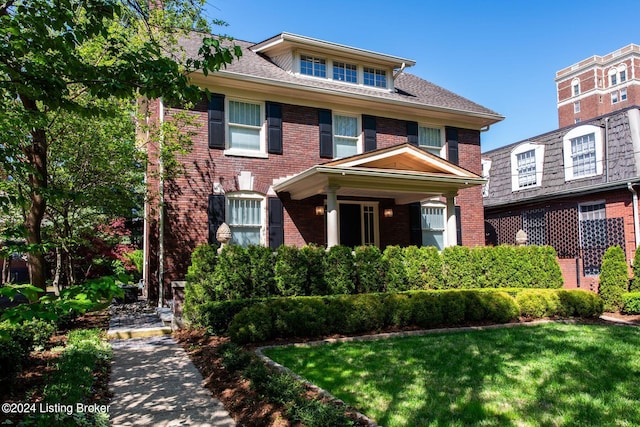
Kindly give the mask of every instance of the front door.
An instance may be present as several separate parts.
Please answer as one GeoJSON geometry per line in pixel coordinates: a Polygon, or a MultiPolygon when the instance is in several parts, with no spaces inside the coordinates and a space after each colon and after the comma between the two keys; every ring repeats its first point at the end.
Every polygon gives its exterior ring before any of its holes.
{"type": "Polygon", "coordinates": [[[339,209],[340,213],[339,217],[340,229],[340,244],[346,246],[353,247],[362,245],[362,239],[361,204],[340,204],[339,209]]]}
{"type": "Polygon", "coordinates": [[[378,225],[377,214],[377,203],[339,203],[339,218],[340,244],[351,247],[363,245],[377,245],[377,238],[378,234],[377,229],[378,225]]]}

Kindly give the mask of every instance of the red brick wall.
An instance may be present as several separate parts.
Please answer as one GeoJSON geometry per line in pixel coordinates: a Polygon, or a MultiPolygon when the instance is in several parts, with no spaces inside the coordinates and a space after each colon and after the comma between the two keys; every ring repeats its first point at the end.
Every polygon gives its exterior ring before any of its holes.
{"type": "MultiPolygon", "coordinates": [[[[208,149],[207,126],[208,114],[205,102],[199,104],[190,112],[199,125],[186,130],[193,132],[193,146],[190,152],[179,157],[186,173],[165,182],[165,293],[170,297],[170,281],[183,279],[190,261],[190,254],[196,246],[208,242],[208,196],[214,192],[214,185],[220,184],[227,194],[239,190],[238,176],[241,171],[250,171],[254,179],[254,191],[266,195],[274,179],[291,175],[328,160],[319,157],[319,136],[318,113],[316,108],[284,104],[282,109],[283,129],[283,155],[269,154],[267,159],[223,155],[223,149],[208,149]]],[[[284,228],[284,242],[288,245],[302,246],[306,243],[324,244],[326,240],[324,217],[315,215],[315,206],[324,205],[324,196],[317,196],[301,201],[292,201],[285,193],[281,197],[285,209],[284,228]]],[[[380,242],[382,247],[392,244],[409,245],[409,206],[395,206],[391,199],[379,199],[380,242]],[[384,218],[382,212],[385,207],[392,207],[395,213],[392,219],[384,218]]],[[[472,246],[484,244],[483,217],[481,187],[460,191],[457,200],[463,214],[462,228],[463,243],[472,246]]],[[[480,135],[478,131],[460,130],[459,156],[461,166],[476,173],[480,173],[480,135]]],[[[377,147],[382,148],[406,142],[406,121],[377,117],[377,147]]],[[[157,248],[157,237],[153,233],[158,217],[156,208],[150,215],[149,243],[151,247],[157,248]]],[[[158,184],[157,177],[149,176],[148,185],[151,192],[157,192],[158,184]]],[[[155,169],[155,147],[150,147],[151,164],[149,170],[155,169]]],[[[169,120],[180,110],[168,109],[164,119],[169,120]]],[[[157,266],[152,259],[151,272],[157,274],[157,266]]],[[[149,290],[155,281],[151,280],[149,290]]]]}

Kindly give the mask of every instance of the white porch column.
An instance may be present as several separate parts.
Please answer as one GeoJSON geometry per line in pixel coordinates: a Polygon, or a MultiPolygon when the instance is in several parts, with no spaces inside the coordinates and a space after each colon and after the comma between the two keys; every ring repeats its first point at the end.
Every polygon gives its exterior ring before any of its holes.
{"type": "Polygon", "coordinates": [[[457,229],[456,225],[455,204],[455,198],[457,193],[453,194],[445,194],[446,200],[447,222],[446,224],[447,242],[446,246],[453,246],[457,245],[457,229]]]}
{"type": "Polygon", "coordinates": [[[327,227],[327,247],[329,248],[339,244],[338,211],[337,191],[340,186],[326,186],[327,204],[326,217],[327,227]]]}

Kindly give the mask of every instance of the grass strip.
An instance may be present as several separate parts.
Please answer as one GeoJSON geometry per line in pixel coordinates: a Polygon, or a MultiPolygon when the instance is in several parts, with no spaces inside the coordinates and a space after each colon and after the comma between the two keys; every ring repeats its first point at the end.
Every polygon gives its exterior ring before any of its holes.
{"type": "Polygon", "coordinates": [[[287,347],[264,350],[266,355],[341,399],[386,427],[451,426],[627,426],[640,425],[640,345],[640,329],[629,327],[590,325],[547,324],[543,325],[475,331],[436,333],[423,336],[331,344],[314,347],[287,347]]]}

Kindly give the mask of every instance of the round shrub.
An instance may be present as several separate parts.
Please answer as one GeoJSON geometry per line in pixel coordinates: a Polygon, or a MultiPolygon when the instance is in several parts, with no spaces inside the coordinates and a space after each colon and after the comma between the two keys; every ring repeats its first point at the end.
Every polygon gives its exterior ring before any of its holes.
{"type": "Polygon", "coordinates": [[[622,309],[623,306],[622,295],[627,292],[629,282],[628,271],[626,263],[625,253],[620,246],[614,246],[607,249],[603,257],[599,281],[599,293],[604,303],[604,311],[616,312],[622,309]]]}
{"type": "Polygon", "coordinates": [[[309,337],[320,336],[328,333],[325,305],[321,297],[293,297],[291,298],[278,298],[271,300],[268,304],[271,313],[273,326],[273,337],[309,337]]]}
{"type": "MultiPolygon", "coordinates": [[[[498,323],[506,323],[517,319],[520,313],[519,307],[515,299],[505,292],[484,292],[476,294],[479,296],[478,300],[482,306],[485,314],[484,319],[479,320],[486,320],[498,323]]],[[[467,301],[467,314],[469,311],[469,301],[467,301]]]]}
{"type": "Polygon", "coordinates": [[[232,341],[239,343],[259,342],[268,340],[274,338],[274,329],[272,319],[272,313],[267,304],[268,303],[261,303],[243,309],[239,313],[235,315],[228,329],[228,333],[232,341]]]}
{"type": "Polygon", "coordinates": [[[442,310],[443,322],[448,325],[456,325],[461,323],[465,320],[466,304],[466,299],[464,293],[456,291],[443,291],[437,295],[440,300],[441,310],[442,310]]]}
{"type": "Polygon", "coordinates": [[[640,314],[640,292],[629,292],[631,293],[624,294],[622,300],[623,298],[623,308],[622,312],[626,314],[640,314]]]}
{"type": "Polygon", "coordinates": [[[413,311],[412,301],[409,295],[405,294],[394,294],[396,293],[386,295],[383,300],[383,304],[385,308],[385,323],[388,325],[401,327],[409,325],[412,323],[413,311]]]}
{"type": "Polygon", "coordinates": [[[410,293],[412,309],[412,317],[413,323],[417,326],[427,328],[439,325],[443,322],[442,303],[441,305],[442,300],[433,292],[414,292],[410,293]]]}
{"type": "Polygon", "coordinates": [[[520,309],[520,314],[522,317],[534,319],[557,315],[560,304],[559,298],[556,292],[536,289],[527,289],[517,294],[516,301],[520,309]]]}
{"type": "Polygon", "coordinates": [[[355,290],[355,281],[356,279],[354,265],[354,260],[351,248],[341,245],[336,245],[329,249],[325,258],[325,278],[330,294],[336,295],[339,294],[352,294],[355,290]]]}
{"type": "Polygon", "coordinates": [[[338,297],[343,301],[346,315],[344,329],[338,332],[349,334],[378,330],[384,327],[385,315],[384,307],[379,296],[372,294],[361,294],[359,295],[346,295],[338,297]]]}

